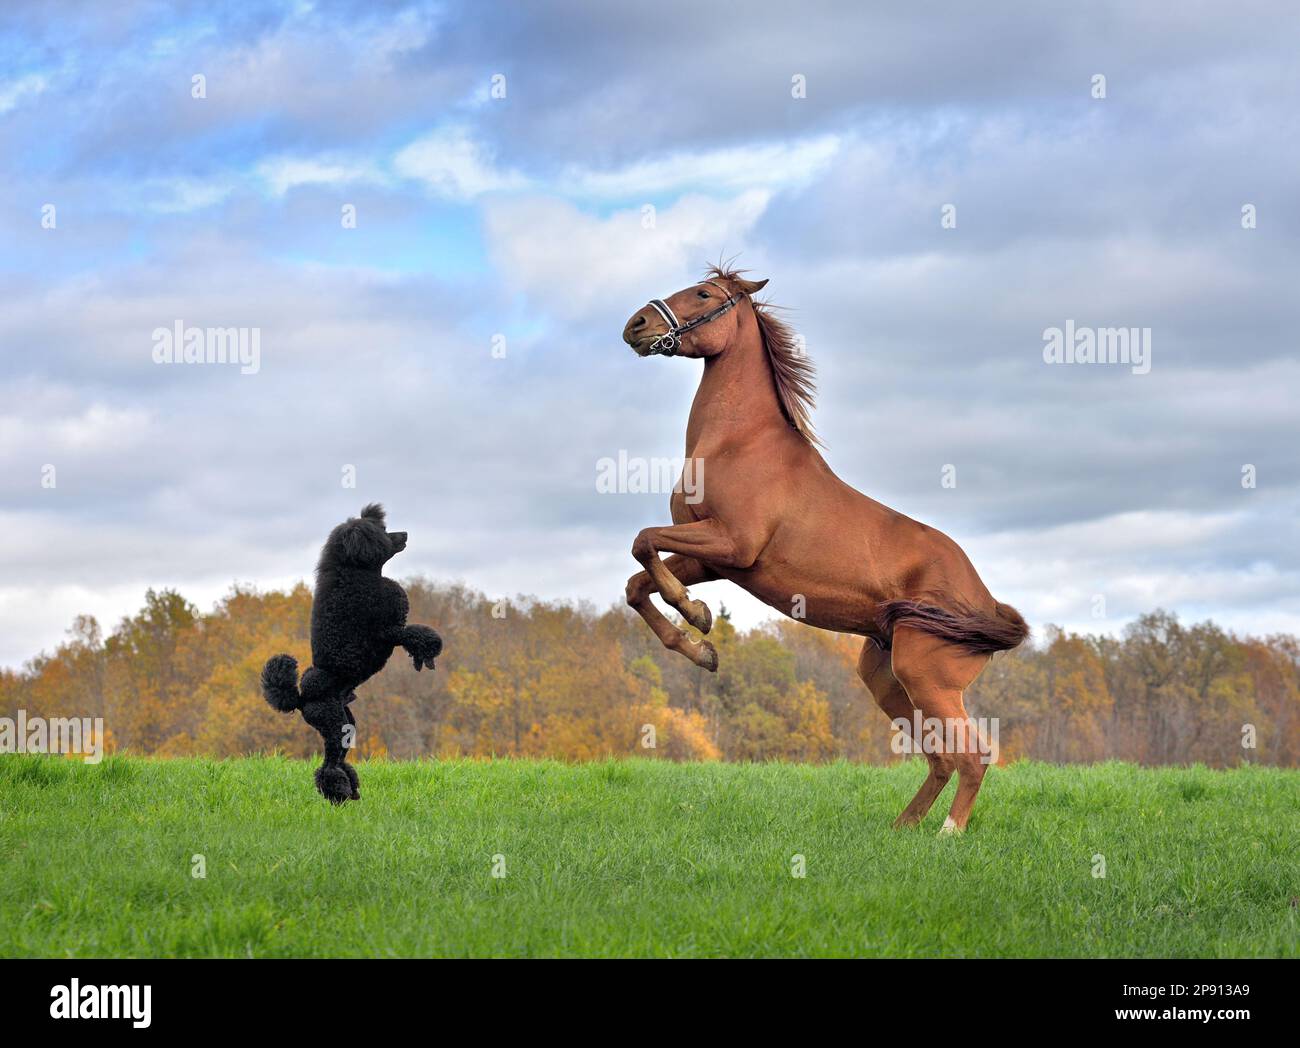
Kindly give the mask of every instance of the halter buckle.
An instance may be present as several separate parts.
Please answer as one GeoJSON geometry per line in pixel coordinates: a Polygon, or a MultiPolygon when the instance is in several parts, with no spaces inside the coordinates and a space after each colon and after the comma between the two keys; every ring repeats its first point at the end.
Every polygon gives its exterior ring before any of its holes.
{"type": "Polygon", "coordinates": [[[656,338],[651,344],[649,353],[674,356],[676,350],[682,343],[682,336],[693,330],[718,318],[726,313],[738,303],[742,297],[740,293],[728,294],[727,290],[712,280],[706,280],[699,282],[712,285],[729,296],[722,305],[684,323],[679,320],[665,301],[661,299],[650,299],[649,304],[660,316],[668,327],[668,331],[656,338]]]}

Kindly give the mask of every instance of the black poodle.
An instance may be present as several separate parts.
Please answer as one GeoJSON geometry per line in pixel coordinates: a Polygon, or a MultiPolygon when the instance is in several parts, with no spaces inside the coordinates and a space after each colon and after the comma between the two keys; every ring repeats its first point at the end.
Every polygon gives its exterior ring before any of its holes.
{"type": "Polygon", "coordinates": [[[359,518],[351,518],[333,529],[320,555],[311,619],[312,666],[303,673],[299,690],[296,659],[284,653],[267,660],[261,675],[262,692],[271,706],[282,713],[301,709],[305,720],[323,737],[325,760],[314,776],[318,790],[334,804],[360,799],[357,772],[345,759],[356,723],[348,704],[356,697],[353,690],[383,668],[397,645],[411,654],[416,671],[433,665],[443,646],[439,634],[429,626],[405,624],[410,604],[400,584],[381,575],[383,564],[406,547],[407,533],[387,531],[383,506],[372,504],[363,509],[359,518]]]}

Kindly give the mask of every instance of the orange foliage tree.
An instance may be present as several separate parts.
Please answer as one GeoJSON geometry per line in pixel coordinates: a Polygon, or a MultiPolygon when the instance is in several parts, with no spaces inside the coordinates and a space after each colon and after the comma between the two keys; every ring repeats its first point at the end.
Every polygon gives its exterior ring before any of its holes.
{"type": "MultiPolygon", "coordinates": [[[[711,637],[722,658],[719,674],[706,674],[664,650],[636,617],[619,605],[608,610],[528,599],[496,602],[461,586],[440,586],[419,579],[407,582],[413,620],[435,624],[448,643],[435,671],[416,674],[400,649],[385,669],[358,691],[359,749],[361,756],[519,756],[585,760],[630,755],[675,760],[891,761],[890,727],[854,673],[861,642],[783,620],[741,633],[721,609],[711,637]]],[[[1040,643],[995,658],[967,695],[972,714],[998,718],[1003,759],[1022,757],[1077,762],[1117,758],[1146,763],[1300,763],[1300,646],[1295,637],[1237,638],[1208,623],[1185,626],[1169,613],[1155,612],[1136,621],[1119,637],[1091,637],[1048,628],[1040,643]]],[[[257,680],[266,657],[283,650],[308,665],[311,592],[302,584],[285,593],[235,588],[206,614],[172,591],[148,591],[142,608],[105,636],[93,618],[78,617],[60,647],[33,659],[20,671],[0,671],[0,716],[103,717],[113,746],[142,754],[233,756],[276,751],[304,757],[316,753],[320,740],[298,717],[277,715],[263,702],[257,680]]]]}

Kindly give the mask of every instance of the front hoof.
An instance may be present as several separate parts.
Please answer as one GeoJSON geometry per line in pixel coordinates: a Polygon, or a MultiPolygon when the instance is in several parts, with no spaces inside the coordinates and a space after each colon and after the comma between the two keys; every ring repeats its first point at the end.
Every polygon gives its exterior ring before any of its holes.
{"type": "Polygon", "coordinates": [[[676,639],[664,641],[666,647],[684,656],[694,664],[711,672],[716,672],[718,667],[718,656],[716,650],[708,640],[696,640],[684,631],[678,631],[676,639]]]}
{"type": "Polygon", "coordinates": [[[316,771],[315,778],[318,791],[332,804],[339,805],[353,798],[355,790],[352,781],[342,767],[331,765],[324,765],[316,771]]]}
{"type": "Polygon", "coordinates": [[[713,623],[713,618],[710,608],[701,600],[689,600],[682,605],[681,611],[689,624],[703,634],[709,633],[713,623]]]}
{"type": "Polygon", "coordinates": [[[693,656],[693,661],[699,666],[712,673],[717,673],[719,661],[717,651],[709,641],[705,640],[696,643],[697,650],[693,656]]]}

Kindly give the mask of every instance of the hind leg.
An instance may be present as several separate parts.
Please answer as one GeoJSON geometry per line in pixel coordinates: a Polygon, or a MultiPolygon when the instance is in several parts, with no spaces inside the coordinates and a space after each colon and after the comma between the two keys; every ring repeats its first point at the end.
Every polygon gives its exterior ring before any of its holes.
{"type": "MultiPolygon", "coordinates": [[[[903,722],[906,726],[902,728],[914,742],[913,721],[915,709],[903,686],[895,676],[891,667],[890,653],[883,651],[869,639],[865,644],[859,659],[858,672],[877,704],[892,722],[903,722]]],[[[912,800],[894,822],[894,828],[917,825],[925,816],[950,779],[955,766],[948,756],[922,751],[930,767],[927,777],[912,800]]]]}
{"type": "Polygon", "coordinates": [[[958,774],[958,788],[942,832],[960,832],[965,828],[988,766],[988,747],[964,707],[963,692],[988,663],[989,655],[972,655],[949,643],[910,627],[900,626],[894,633],[891,667],[911,701],[927,721],[937,721],[936,732],[925,731],[925,742],[948,769],[958,774]]]}
{"type": "Polygon", "coordinates": [[[318,790],[332,803],[338,804],[354,798],[355,788],[354,782],[355,772],[349,773],[345,758],[350,734],[349,727],[355,723],[346,705],[352,693],[344,688],[325,671],[312,666],[303,676],[301,690],[303,699],[302,712],[305,721],[322,736],[325,752],[323,765],[316,771],[315,779],[318,790]]]}
{"type": "MultiPolygon", "coordinates": [[[[350,692],[344,703],[344,712],[346,719],[352,730],[344,729],[345,735],[345,751],[354,747],[348,742],[355,742],[356,734],[356,721],[349,704],[356,696],[350,692]]],[[[360,800],[359,785],[359,780],[354,767],[344,759],[340,766],[349,779],[351,791],[351,800],[360,800]]]]}

